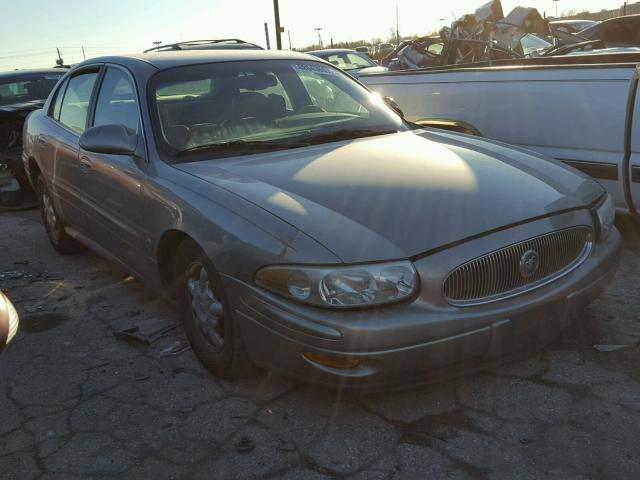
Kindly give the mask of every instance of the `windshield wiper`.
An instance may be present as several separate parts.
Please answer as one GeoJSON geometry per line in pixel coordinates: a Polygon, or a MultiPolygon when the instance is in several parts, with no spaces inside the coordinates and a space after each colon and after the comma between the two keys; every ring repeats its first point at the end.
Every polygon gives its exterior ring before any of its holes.
{"type": "Polygon", "coordinates": [[[345,140],[376,136],[384,135],[394,133],[398,133],[399,130],[395,129],[380,130],[370,129],[354,129],[352,130],[340,130],[314,136],[303,137],[303,141],[313,144],[325,143],[327,142],[345,140]]]}
{"type": "Polygon", "coordinates": [[[233,141],[204,144],[188,148],[178,152],[176,156],[182,156],[186,154],[203,151],[207,151],[225,153],[237,153],[258,152],[269,151],[310,146],[310,142],[302,141],[257,141],[233,140],[233,141]]]}

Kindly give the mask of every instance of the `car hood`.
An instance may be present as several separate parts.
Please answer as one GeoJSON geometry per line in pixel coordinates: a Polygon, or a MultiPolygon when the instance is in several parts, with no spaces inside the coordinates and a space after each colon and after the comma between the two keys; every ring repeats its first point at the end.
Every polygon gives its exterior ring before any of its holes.
{"type": "Polygon", "coordinates": [[[420,130],[256,155],[179,164],[176,168],[233,192],[276,215],[318,241],[345,262],[354,262],[406,258],[464,239],[516,223],[566,210],[590,205],[602,195],[603,189],[591,179],[553,160],[497,143],[460,135],[420,130]]]}

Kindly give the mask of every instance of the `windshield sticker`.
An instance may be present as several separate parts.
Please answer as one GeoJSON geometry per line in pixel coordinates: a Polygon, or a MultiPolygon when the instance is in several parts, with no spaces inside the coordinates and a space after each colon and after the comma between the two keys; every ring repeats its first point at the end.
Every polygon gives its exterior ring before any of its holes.
{"type": "Polygon", "coordinates": [[[328,66],[321,63],[306,63],[304,64],[292,64],[292,68],[298,73],[306,73],[325,74],[338,76],[340,75],[339,71],[338,71],[333,68],[328,66]]]}

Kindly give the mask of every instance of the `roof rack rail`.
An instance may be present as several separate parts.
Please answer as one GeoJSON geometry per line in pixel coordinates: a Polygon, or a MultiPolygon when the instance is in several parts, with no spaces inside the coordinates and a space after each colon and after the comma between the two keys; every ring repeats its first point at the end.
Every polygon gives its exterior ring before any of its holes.
{"type": "Polygon", "coordinates": [[[221,43],[244,44],[253,46],[262,49],[262,48],[255,44],[240,39],[230,38],[228,39],[213,39],[199,40],[185,41],[172,44],[160,45],[146,50],[142,53],[146,53],[156,51],[166,51],[183,50],[187,47],[196,47],[200,45],[205,45],[221,43]]]}

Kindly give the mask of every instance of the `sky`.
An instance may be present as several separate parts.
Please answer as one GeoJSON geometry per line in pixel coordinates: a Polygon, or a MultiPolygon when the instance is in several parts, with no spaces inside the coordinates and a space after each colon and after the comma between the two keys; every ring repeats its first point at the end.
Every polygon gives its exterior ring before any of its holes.
{"type": "MultiPolygon", "coordinates": [[[[1,21],[0,36],[0,71],[53,66],[59,48],[66,63],[75,63],[83,60],[82,46],[86,58],[104,55],[138,52],[153,46],[155,40],[166,44],[191,39],[238,38],[265,46],[264,22],[268,22],[272,47],[275,48],[273,0],[104,0],[100,2],[93,0],[0,0],[1,21]]],[[[452,0],[444,1],[422,0],[280,0],[281,23],[290,35],[292,48],[301,48],[318,42],[317,28],[322,28],[321,35],[326,46],[332,37],[336,42],[388,37],[396,21],[396,5],[398,6],[400,35],[427,34],[465,13],[471,13],[486,0],[452,0]]],[[[558,12],[620,8],[621,0],[558,0],[558,12]]],[[[518,5],[537,8],[548,15],[555,15],[556,4],[553,0],[521,1],[502,0],[505,14],[518,5]]],[[[287,33],[283,35],[283,48],[289,48],[287,33]]]]}

